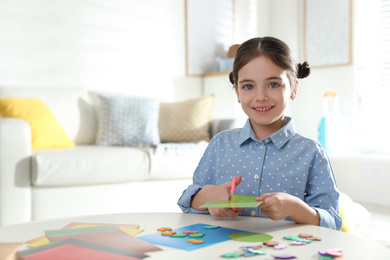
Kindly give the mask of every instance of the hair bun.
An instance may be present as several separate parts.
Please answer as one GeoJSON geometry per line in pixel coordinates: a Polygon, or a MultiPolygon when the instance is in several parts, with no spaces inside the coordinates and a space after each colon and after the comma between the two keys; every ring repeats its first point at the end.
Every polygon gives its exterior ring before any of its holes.
{"type": "Polygon", "coordinates": [[[230,72],[229,77],[229,79],[232,85],[233,83],[233,86],[235,82],[234,81],[234,77],[233,72],[234,71],[230,72]]]}
{"type": "Polygon", "coordinates": [[[305,78],[310,75],[310,68],[309,64],[305,61],[303,64],[299,63],[297,67],[298,67],[297,70],[297,76],[300,80],[301,79],[305,78]]]}

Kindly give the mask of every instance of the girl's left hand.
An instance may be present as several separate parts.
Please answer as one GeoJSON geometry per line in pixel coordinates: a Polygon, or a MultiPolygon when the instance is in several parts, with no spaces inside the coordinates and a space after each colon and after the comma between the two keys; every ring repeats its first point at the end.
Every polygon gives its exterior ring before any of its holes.
{"type": "Polygon", "coordinates": [[[294,208],[295,201],[297,198],[289,194],[279,192],[281,193],[271,193],[263,194],[255,200],[259,201],[264,201],[259,206],[261,213],[273,220],[279,220],[291,216],[292,212],[294,208]]]}

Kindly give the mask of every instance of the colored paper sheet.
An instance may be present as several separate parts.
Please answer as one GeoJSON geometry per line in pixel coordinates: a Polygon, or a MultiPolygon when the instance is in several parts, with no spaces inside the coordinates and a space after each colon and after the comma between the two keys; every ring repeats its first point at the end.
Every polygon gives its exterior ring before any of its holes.
{"type": "Polygon", "coordinates": [[[63,227],[63,229],[70,228],[84,227],[99,226],[114,226],[132,228],[137,228],[141,227],[139,225],[131,224],[123,224],[105,223],[98,223],[80,222],[73,222],[67,225],[68,226],[63,227]]]}
{"type": "Polygon", "coordinates": [[[256,201],[256,197],[252,196],[236,195],[231,195],[228,201],[218,200],[210,201],[199,207],[204,208],[210,208],[214,207],[227,208],[252,208],[257,207],[263,202],[261,201],[256,201]]]}
{"type": "Polygon", "coordinates": [[[24,250],[19,252],[19,256],[25,260],[50,260],[54,259],[59,260],[65,260],[69,259],[76,260],[92,259],[97,260],[102,260],[106,259],[115,260],[127,260],[142,259],[148,256],[145,254],[129,250],[119,249],[73,239],[67,239],[55,242],[36,248],[24,250]]]}
{"type": "Polygon", "coordinates": [[[164,236],[159,232],[154,234],[139,236],[139,238],[148,242],[161,245],[180,249],[189,251],[201,248],[225,241],[230,240],[229,235],[233,233],[242,232],[247,232],[245,231],[239,230],[221,227],[213,229],[204,229],[210,225],[201,224],[197,224],[179,228],[172,230],[177,232],[177,234],[187,230],[193,230],[206,234],[200,239],[204,241],[202,244],[197,244],[187,243],[188,237],[179,238],[175,237],[164,236]]]}
{"type": "Polygon", "coordinates": [[[117,226],[122,230],[129,234],[134,236],[144,231],[144,229],[139,229],[139,225],[131,224],[121,224],[101,223],[89,223],[77,222],[73,222],[67,225],[68,226],[63,227],[63,229],[68,228],[76,228],[87,227],[106,226],[117,226]]]}
{"type": "Polygon", "coordinates": [[[132,250],[143,253],[161,250],[160,248],[150,243],[143,240],[137,238],[126,233],[118,228],[112,228],[108,229],[105,229],[74,233],[67,234],[51,235],[47,237],[53,241],[58,241],[63,240],[69,238],[77,239],[83,241],[89,242],[121,249],[132,250]]]}
{"type": "Polygon", "coordinates": [[[52,230],[48,230],[44,231],[46,236],[48,237],[52,235],[69,234],[83,232],[91,231],[96,230],[114,229],[118,229],[118,227],[116,226],[100,226],[96,227],[86,227],[78,228],[64,229],[52,230]]]}
{"type": "Polygon", "coordinates": [[[16,260],[17,258],[17,252],[20,246],[22,246],[23,243],[6,243],[2,242],[1,244],[0,242],[0,259],[3,260],[16,260]]]}
{"type": "MultiPolygon", "coordinates": [[[[80,228],[87,227],[91,227],[112,226],[116,226],[120,228],[122,230],[130,235],[135,236],[144,231],[144,229],[139,229],[139,225],[129,224],[119,224],[97,223],[89,223],[77,222],[73,222],[62,228],[63,229],[80,228]]],[[[42,236],[35,238],[25,242],[29,244],[27,246],[32,248],[50,243],[50,240],[45,236],[42,236]]]]}
{"type": "Polygon", "coordinates": [[[50,244],[50,240],[47,237],[43,236],[42,235],[41,239],[37,240],[33,240],[35,241],[27,245],[27,247],[31,247],[32,248],[48,244],[49,242],[50,244]]]}

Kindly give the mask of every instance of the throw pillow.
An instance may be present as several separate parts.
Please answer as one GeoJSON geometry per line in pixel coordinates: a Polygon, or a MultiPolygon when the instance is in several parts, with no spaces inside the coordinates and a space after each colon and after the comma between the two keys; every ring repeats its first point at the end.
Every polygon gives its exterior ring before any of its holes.
{"type": "Polygon", "coordinates": [[[191,142],[204,140],[206,141],[210,141],[209,127],[210,123],[210,115],[214,99],[214,95],[210,95],[210,96],[193,99],[181,102],[167,103],[161,103],[160,110],[159,129],[161,142],[191,142]]]}
{"type": "Polygon", "coordinates": [[[98,116],[98,129],[97,133],[96,144],[110,146],[123,146],[146,145],[157,145],[160,141],[158,129],[158,121],[160,101],[156,99],[119,96],[108,96],[98,95],[99,99],[98,116]]]}
{"type": "Polygon", "coordinates": [[[32,149],[40,149],[61,148],[74,147],[75,143],[70,139],[54,115],[44,102],[39,99],[33,98],[0,98],[0,113],[2,117],[19,118],[28,122],[31,128],[32,144],[32,149]]]}

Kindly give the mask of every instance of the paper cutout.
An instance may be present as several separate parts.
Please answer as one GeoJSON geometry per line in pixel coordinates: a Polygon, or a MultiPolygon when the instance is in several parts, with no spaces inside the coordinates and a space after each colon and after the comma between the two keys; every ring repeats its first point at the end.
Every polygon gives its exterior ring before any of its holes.
{"type": "Polygon", "coordinates": [[[263,244],[270,247],[274,246],[279,244],[279,242],[270,240],[271,241],[264,241],[263,244]]]}
{"type": "Polygon", "coordinates": [[[297,236],[284,236],[286,237],[282,237],[285,239],[295,241],[301,242],[305,242],[310,243],[308,242],[313,242],[312,240],[304,239],[306,238],[301,238],[297,236]]]}
{"type": "Polygon", "coordinates": [[[243,256],[246,257],[251,257],[257,255],[251,252],[246,251],[246,252],[243,253],[243,256]]]}
{"type": "Polygon", "coordinates": [[[168,227],[161,227],[163,228],[158,228],[157,231],[161,232],[168,231],[172,231],[172,228],[168,227]]]}
{"type": "Polygon", "coordinates": [[[239,232],[237,233],[233,233],[229,235],[229,239],[230,238],[237,241],[250,242],[261,242],[271,240],[273,237],[267,234],[260,233],[244,232],[239,232]]]}
{"type": "Polygon", "coordinates": [[[216,226],[210,225],[208,226],[204,226],[203,229],[217,229],[221,227],[222,226],[216,226]]]}
{"type": "Polygon", "coordinates": [[[189,251],[212,245],[218,243],[229,240],[229,235],[233,233],[242,232],[245,231],[233,229],[221,227],[214,229],[204,228],[206,227],[210,227],[210,225],[200,224],[196,224],[174,229],[172,229],[178,233],[188,230],[196,230],[200,232],[205,234],[203,239],[205,243],[201,244],[194,244],[186,243],[187,239],[183,238],[183,239],[167,237],[163,236],[159,233],[151,234],[137,237],[148,242],[155,244],[176,248],[189,251]]]}
{"type": "MultiPolygon", "coordinates": [[[[237,258],[241,256],[240,254],[234,253],[224,253],[226,254],[222,254],[221,257],[228,258],[237,258]]],[[[252,254],[253,256],[253,253],[252,254]]]]}
{"type": "Polygon", "coordinates": [[[258,255],[264,255],[267,253],[262,249],[254,249],[248,248],[247,251],[258,255]]]}
{"type": "Polygon", "coordinates": [[[16,243],[7,242],[4,242],[0,243],[0,259],[5,260],[16,260],[17,258],[17,252],[19,248],[20,247],[21,247],[23,243],[15,242],[16,243]]]}
{"type": "Polygon", "coordinates": [[[231,195],[228,201],[220,200],[218,200],[210,201],[200,206],[200,208],[211,208],[215,207],[224,208],[254,208],[259,206],[262,202],[263,201],[256,201],[257,197],[253,196],[235,195],[231,195]]]}
{"type": "Polygon", "coordinates": [[[261,249],[264,247],[262,245],[258,245],[256,246],[241,246],[240,248],[244,250],[251,248],[252,249],[261,249]]]}
{"type": "Polygon", "coordinates": [[[169,237],[172,237],[181,238],[189,236],[187,235],[189,234],[180,233],[178,234],[174,234],[169,237]]]}
{"type": "Polygon", "coordinates": [[[69,238],[73,238],[79,240],[102,245],[109,246],[116,248],[128,250],[132,250],[143,253],[147,252],[158,251],[162,249],[152,244],[145,241],[129,235],[123,231],[118,228],[112,228],[108,229],[97,230],[82,232],[68,234],[52,235],[47,237],[53,241],[58,241],[69,238]]]}
{"type": "Polygon", "coordinates": [[[21,257],[25,260],[50,260],[54,259],[59,260],[67,260],[65,259],[80,260],[88,259],[101,260],[107,259],[114,260],[124,260],[141,259],[147,257],[145,254],[133,251],[114,248],[78,240],[72,239],[63,240],[39,247],[25,250],[19,252],[19,257],[21,257]]]}
{"type": "Polygon", "coordinates": [[[188,243],[197,244],[203,244],[204,242],[204,240],[189,239],[187,241],[188,243]]]}
{"type": "Polygon", "coordinates": [[[272,246],[275,248],[273,249],[279,250],[287,248],[287,245],[285,244],[280,244],[272,246]]]}
{"type": "Polygon", "coordinates": [[[162,232],[161,235],[166,236],[171,236],[177,233],[176,231],[165,231],[167,232],[162,232]]]}
{"type": "Polygon", "coordinates": [[[288,254],[279,254],[277,255],[271,255],[276,259],[291,259],[296,258],[295,256],[288,254]]]}
{"type": "Polygon", "coordinates": [[[204,236],[206,234],[202,233],[199,233],[195,234],[191,234],[187,236],[190,238],[199,238],[204,236]]]}
{"type": "Polygon", "coordinates": [[[193,231],[187,230],[182,232],[185,234],[196,234],[199,232],[197,231],[193,231]]]}

